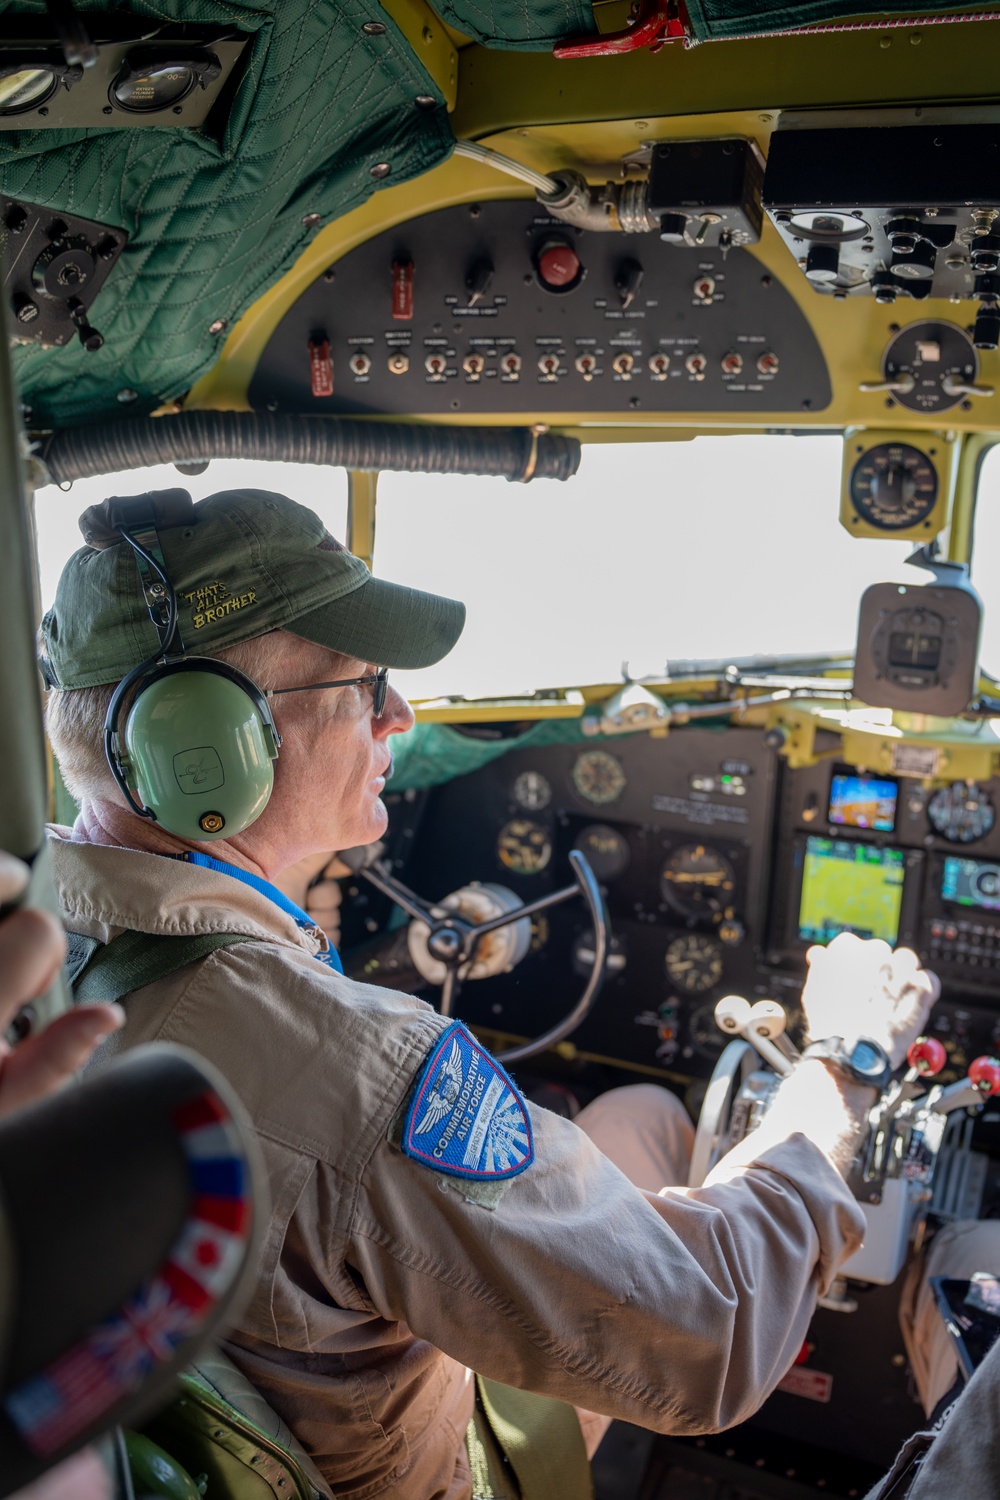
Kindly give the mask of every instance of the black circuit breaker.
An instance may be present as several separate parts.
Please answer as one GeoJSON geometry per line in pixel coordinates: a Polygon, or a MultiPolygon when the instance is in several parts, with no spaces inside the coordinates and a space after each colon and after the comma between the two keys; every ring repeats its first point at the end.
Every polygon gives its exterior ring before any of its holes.
{"type": "Polygon", "coordinates": [[[682,246],[725,248],[759,242],[762,222],[761,193],[764,166],[754,143],[741,137],[657,143],[652,149],[649,182],[649,211],[660,219],[660,232],[662,240],[682,246]]]}

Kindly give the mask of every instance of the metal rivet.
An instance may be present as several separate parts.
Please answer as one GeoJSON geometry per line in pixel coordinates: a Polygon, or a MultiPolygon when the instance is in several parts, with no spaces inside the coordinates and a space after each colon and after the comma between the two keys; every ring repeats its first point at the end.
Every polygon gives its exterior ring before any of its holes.
{"type": "Polygon", "coordinates": [[[113,108],[109,105],[102,107],[102,113],[106,115],[113,115],[113,108]]]}
{"type": "Polygon", "coordinates": [[[884,37],[879,41],[880,48],[884,50],[889,48],[891,45],[891,38],[884,37]]]}
{"type": "Polygon", "coordinates": [[[227,320],[222,317],[213,321],[209,328],[209,332],[214,335],[218,334],[225,330],[228,325],[227,320]]]}
{"type": "Polygon", "coordinates": [[[374,36],[383,35],[386,30],[386,26],[378,22],[367,22],[362,27],[363,32],[369,35],[374,36]]]}
{"type": "Polygon", "coordinates": [[[425,95],[416,96],[415,103],[419,108],[426,110],[432,109],[436,107],[437,101],[433,96],[425,95]]]}
{"type": "Polygon", "coordinates": [[[323,281],[326,283],[332,283],[336,278],[336,272],[333,266],[326,268],[323,274],[323,281]]]}
{"type": "Polygon", "coordinates": [[[382,162],[376,164],[370,168],[370,176],[377,179],[383,178],[389,175],[391,168],[389,163],[382,162]]]}
{"type": "Polygon", "coordinates": [[[426,46],[433,42],[434,36],[432,29],[429,26],[424,26],[422,32],[422,39],[426,46]]]}
{"type": "Polygon", "coordinates": [[[318,227],[322,223],[321,214],[314,212],[310,212],[303,216],[301,220],[302,226],[311,229],[318,227]]]}
{"type": "Polygon", "coordinates": [[[117,401],[122,404],[128,404],[134,401],[138,398],[138,393],[134,388],[125,387],[118,391],[116,397],[117,401]]]}
{"type": "Polygon", "coordinates": [[[177,105],[173,107],[172,111],[175,115],[179,115],[183,113],[183,108],[181,105],[177,105]]]}
{"type": "Polygon", "coordinates": [[[38,111],[39,116],[47,117],[49,113],[48,107],[41,107],[38,111]]]}

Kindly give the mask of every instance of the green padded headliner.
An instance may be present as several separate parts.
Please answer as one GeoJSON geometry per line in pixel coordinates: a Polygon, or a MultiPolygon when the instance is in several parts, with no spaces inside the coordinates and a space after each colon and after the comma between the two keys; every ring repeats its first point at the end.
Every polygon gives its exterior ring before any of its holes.
{"type": "MultiPolygon", "coordinates": [[[[126,229],[131,240],[93,307],[93,322],[106,337],[103,350],[88,354],[77,344],[53,351],[22,345],[15,359],[23,399],[31,406],[33,424],[64,426],[124,414],[116,393],[127,387],[140,393],[126,411],[144,414],[187,389],[215,361],[221,340],[208,329],[217,318],[232,322],[297,259],[314,231],[302,226],[303,215],[317,213],[325,223],[359,205],[377,187],[369,172],[375,163],[390,162],[389,184],[416,176],[449,155],[453,139],[439,91],[377,0],[260,0],[252,5],[209,0],[131,0],[128,11],[146,19],[237,26],[256,38],[221,144],[197,130],[165,129],[0,132],[0,179],[5,193],[126,229]],[[386,26],[385,35],[367,36],[361,26],[370,19],[386,26]],[[436,109],[418,108],[417,95],[436,97],[436,109]]],[[[7,10],[44,14],[43,4],[14,4],[7,10]]]]}

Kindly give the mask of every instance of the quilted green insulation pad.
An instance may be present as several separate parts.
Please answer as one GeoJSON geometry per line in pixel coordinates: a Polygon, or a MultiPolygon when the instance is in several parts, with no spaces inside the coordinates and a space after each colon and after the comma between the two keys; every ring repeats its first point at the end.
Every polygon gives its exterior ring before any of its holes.
{"type": "MultiPolygon", "coordinates": [[[[21,345],[14,356],[21,392],[35,427],[67,427],[95,419],[147,414],[162,402],[182,394],[214,363],[227,328],[294,263],[320,226],[360,205],[378,187],[399,183],[433,167],[448,155],[454,142],[442,96],[379,0],[129,0],[115,8],[144,22],[234,26],[252,37],[247,61],[220,137],[201,130],[164,128],[0,131],[0,190],[11,196],[127,230],[130,241],[93,307],[105,346],[88,353],[77,342],[60,349],[21,345]]],[[[555,40],[594,31],[591,0],[436,0],[436,8],[447,23],[486,46],[548,50],[555,40]]],[[[866,9],[834,0],[758,4],[753,0],[687,0],[697,39],[709,40],[827,20],[866,9]]],[[[43,0],[0,1],[0,12],[40,16],[40,34],[48,34],[43,0]]],[[[932,0],[881,0],[880,13],[939,10],[932,0]]],[[[114,1],[79,0],[81,14],[108,15],[114,1]]]]}

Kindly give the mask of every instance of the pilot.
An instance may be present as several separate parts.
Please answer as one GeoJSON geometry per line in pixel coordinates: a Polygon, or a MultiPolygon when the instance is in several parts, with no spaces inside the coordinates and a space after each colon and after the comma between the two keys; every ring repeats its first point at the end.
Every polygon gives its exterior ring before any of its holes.
{"type": "MultiPolygon", "coordinates": [[[[290,866],[322,852],[375,842],[387,827],[381,794],[392,767],[392,738],[414,720],[382,669],[422,667],[446,655],[463,627],[462,605],[373,578],[309,510],[278,494],[236,489],[203,500],[183,523],[148,526],[142,556],[111,508],[84,517],[88,544],[69,561],[42,630],[49,735],[80,812],[74,828],[52,831],[54,865],[67,927],[111,948],[120,933],[211,939],[211,953],[139,986],[125,998],[126,1028],[103,1051],[163,1038],[193,1046],[226,1073],[255,1121],[269,1170],[273,1208],[255,1295],[225,1348],[297,1434],[338,1496],[455,1500],[517,1492],[493,1441],[499,1433],[523,1494],[584,1493],[568,1479],[614,1417],[674,1435],[707,1432],[741,1421],[761,1403],[798,1354],[816,1298],[860,1242],[864,1221],[842,1177],[873,1095],[841,1055],[801,1063],[756,1135],[727,1157],[698,1191],[680,1187],[691,1127],[669,1091],[646,1084],[604,1095],[572,1122],[526,1103],[517,1086],[464,1028],[413,997],[346,980],[323,932],[274,884],[290,866]],[[269,798],[247,825],[199,840],[129,805],[103,751],[104,720],[117,683],[158,650],[146,558],[159,559],[187,656],[209,657],[250,678],[255,713],[272,710],[279,748],[269,798]],[[504,1416],[503,1389],[534,1392],[544,1438],[528,1441],[532,1415],[504,1416]]],[[[814,957],[804,999],[814,1038],[867,1036],[900,1064],[938,989],[913,954],[844,935],[814,957]]],[[[170,727],[152,711],[143,719],[154,739],[170,727]]],[[[153,688],[138,682],[135,713],[153,688]]]]}

